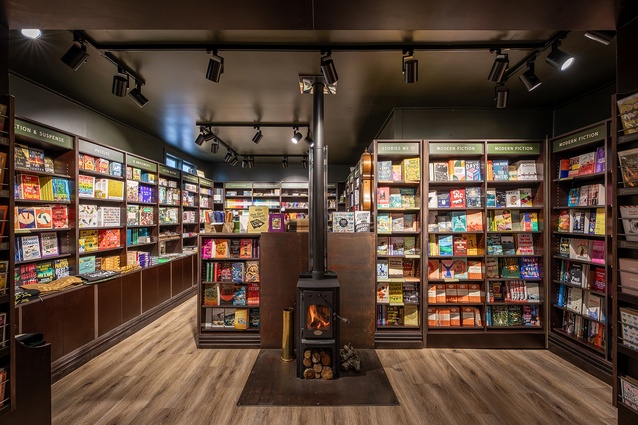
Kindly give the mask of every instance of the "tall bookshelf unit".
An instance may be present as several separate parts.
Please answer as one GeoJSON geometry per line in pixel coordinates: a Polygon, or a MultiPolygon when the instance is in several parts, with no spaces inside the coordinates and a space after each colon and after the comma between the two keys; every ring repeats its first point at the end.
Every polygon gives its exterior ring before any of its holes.
{"type": "Polygon", "coordinates": [[[247,214],[249,206],[252,206],[252,182],[227,182],[224,186],[224,210],[231,211],[235,215],[242,215],[247,214]]]}
{"type": "Polygon", "coordinates": [[[205,232],[205,223],[215,223],[214,211],[215,203],[214,193],[215,195],[214,181],[201,177],[199,179],[199,205],[198,217],[199,225],[199,232],[205,232]]]}
{"type": "MultiPolygon", "coordinates": [[[[637,93],[628,93],[613,96],[612,108],[615,112],[612,119],[612,151],[610,159],[613,179],[612,199],[618,199],[614,206],[612,228],[615,243],[613,247],[613,264],[614,270],[612,282],[613,303],[611,317],[613,321],[612,354],[613,366],[613,400],[618,408],[618,424],[632,424],[638,422],[638,412],[635,395],[638,391],[638,269],[638,238],[636,234],[638,195],[638,182],[630,174],[635,171],[636,156],[634,150],[638,149],[638,131],[623,123],[622,113],[616,101],[624,101],[637,93]]],[[[624,117],[628,122],[632,118],[624,117]]]]}
{"type": "Polygon", "coordinates": [[[284,213],[285,221],[303,218],[307,218],[309,209],[309,182],[281,182],[281,212],[284,213]]]}
{"type": "Polygon", "coordinates": [[[197,236],[199,232],[199,218],[200,184],[200,178],[194,175],[182,172],[182,207],[181,211],[182,229],[182,248],[189,247],[196,249],[197,243],[197,236]]]}
{"type": "Polygon", "coordinates": [[[421,141],[395,141],[377,140],[374,144],[373,168],[377,170],[374,184],[377,197],[373,212],[377,242],[376,305],[376,322],[375,343],[379,346],[388,345],[423,346],[422,264],[421,257],[422,238],[421,229],[422,218],[421,197],[422,190],[421,153],[421,141]],[[411,163],[409,174],[405,172],[407,160],[411,163]],[[399,171],[392,174],[392,167],[399,171]]]}
{"type": "Polygon", "coordinates": [[[238,233],[218,233],[199,236],[198,299],[198,314],[197,339],[198,347],[204,348],[219,347],[260,347],[259,327],[260,323],[259,305],[260,295],[260,234],[238,233]]]}
{"type": "Polygon", "coordinates": [[[277,182],[253,182],[253,193],[252,206],[268,206],[270,212],[273,213],[279,212],[281,208],[281,184],[277,182]]]}
{"type": "MultiPolygon", "coordinates": [[[[129,252],[141,253],[142,257],[155,256],[159,255],[158,244],[159,235],[158,224],[158,193],[156,180],[142,181],[142,169],[147,173],[156,173],[157,165],[143,159],[127,154],[125,159],[127,164],[125,174],[127,179],[126,186],[127,230],[127,243],[129,252]]],[[[131,254],[136,255],[139,259],[139,254],[131,254]]]]}
{"type": "Polygon", "coordinates": [[[611,151],[611,140],[608,122],[602,122],[550,140],[551,157],[550,164],[551,245],[550,250],[550,326],[548,337],[550,349],[572,360],[585,369],[607,381],[611,379],[610,317],[612,298],[610,282],[612,274],[611,261],[613,214],[612,206],[613,200],[612,175],[609,158],[611,151]]]}

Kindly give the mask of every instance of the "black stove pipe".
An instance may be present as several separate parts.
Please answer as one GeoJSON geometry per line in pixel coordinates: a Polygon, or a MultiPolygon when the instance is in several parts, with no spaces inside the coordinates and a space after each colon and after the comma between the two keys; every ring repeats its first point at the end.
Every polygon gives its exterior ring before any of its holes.
{"type": "Polygon", "coordinates": [[[313,129],[312,134],[314,142],[312,159],[312,167],[310,179],[311,185],[310,212],[309,210],[310,240],[309,266],[313,279],[324,279],[326,268],[325,259],[327,232],[326,216],[327,212],[325,178],[324,123],[324,84],[316,81],[313,85],[313,129]]]}

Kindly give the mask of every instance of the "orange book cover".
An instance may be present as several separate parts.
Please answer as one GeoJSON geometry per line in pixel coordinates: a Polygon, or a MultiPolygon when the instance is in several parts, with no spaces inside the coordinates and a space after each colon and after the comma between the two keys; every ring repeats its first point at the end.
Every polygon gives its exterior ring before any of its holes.
{"type": "Polygon", "coordinates": [[[466,284],[458,284],[457,287],[457,302],[461,303],[465,303],[469,302],[469,292],[468,285],[466,284]]]}
{"type": "Polygon", "coordinates": [[[461,318],[460,311],[459,307],[451,307],[450,310],[450,326],[457,326],[455,327],[461,326],[461,318]]]}
{"type": "Polygon", "coordinates": [[[479,284],[471,284],[468,286],[469,294],[469,302],[474,303],[478,303],[482,302],[481,289],[481,285],[479,284]]]}
{"type": "Polygon", "coordinates": [[[228,258],[229,256],[229,243],[227,239],[220,239],[216,241],[215,245],[215,249],[214,258],[228,258]]]}
{"type": "Polygon", "coordinates": [[[428,303],[430,304],[434,304],[437,302],[436,293],[436,286],[438,285],[433,284],[429,284],[428,287],[428,303]]]}
{"type": "Polygon", "coordinates": [[[493,175],[493,167],[492,160],[488,160],[487,163],[487,179],[488,181],[492,181],[494,180],[493,175]]]}
{"type": "Polygon", "coordinates": [[[438,313],[436,308],[428,308],[427,312],[428,316],[428,326],[431,327],[437,327],[438,325],[438,313]]]}
{"type": "Polygon", "coordinates": [[[472,307],[463,307],[462,312],[462,325],[465,326],[475,326],[475,315],[474,310],[476,310],[472,307]]]}
{"type": "Polygon", "coordinates": [[[40,200],[40,186],[39,179],[36,175],[23,174],[19,174],[19,191],[21,195],[21,199],[28,200],[40,200]]]}
{"type": "Polygon", "coordinates": [[[449,303],[456,303],[457,301],[457,289],[456,284],[447,284],[445,290],[446,298],[446,302],[449,303]]]}
{"type": "Polygon", "coordinates": [[[439,315],[439,325],[445,327],[449,327],[450,325],[450,308],[446,307],[443,307],[438,309],[439,315]]]}
{"type": "Polygon", "coordinates": [[[437,284],[436,287],[436,302],[439,303],[446,303],[446,289],[444,284],[437,284]]]}

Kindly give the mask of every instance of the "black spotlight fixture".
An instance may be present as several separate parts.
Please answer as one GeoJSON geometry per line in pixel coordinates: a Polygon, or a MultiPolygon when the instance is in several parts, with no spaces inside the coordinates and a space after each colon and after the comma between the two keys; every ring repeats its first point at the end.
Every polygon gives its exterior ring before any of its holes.
{"type": "Polygon", "coordinates": [[[560,43],[561,42],[557,41],[552,44],[551,51],[546,58],[547,63],[562,71],[566,70],[572,65],[574,61],[574,57],[566,53],[559,49],[560,43]]]}
{"type": "Polygon", "coordinates": [[[244,159],[242,161],[242,165],[241,163],[242,168],[249,168],[249,162],[247,158],[247,157],[244,156],[244,159]]]}
{"type": "MultiPolygon", "coordinates": [[[[217,50],[214,50],[209,62],[206,74],[206,78],[216,83],[220,81],[221,74],[224,72],[224,59],[217,55],[217,50]]],[[[207,52],[210,53],[210,51],[207,52]]]]}
{"type": "Polygon", "coordinates": [[[501,54],[500,49],[497,54],[492,67],[488,76],[488,80],[495,83],[502,83],[504,78],[505,73],[509,66],[509,59],[507,54],[501,54]]]}
{"type": "Polygon", "coordinates": [[[334,84],[338,81],[338,77],[336,69],[332,58],[331,57],[331,52],[324,52],[325,56],[321,57],[321,61],[320,64],[322,73],[325,79],[327,84],[330,85],[334,84]]]}
{"type": "Polygon", "coordinates": [[[217,154],[219,150],[219,146],[220,146],[219,142],[215,137],[213,141],[211,144],[211,153],[213,154],[217,154]]]}
{"type": "Polygon", "coordinates": [[[215,139],[215,137],[210,128],[211,127],[206,127],[202,126],[201,128],[200,126],[200,133],[197,138],[195,142],[196,144],[200,146],[204,144],[204,143],[215,139]]]}
{"type": "Polygon", "coordinates": [[[402,70],[404,79],[404,83],[409,84],[414,83],[418,81],[418,60],[414,59],[412,50],[403,51],[402,66],[402,70]]]}
{"type": "Polygon", "coordinates": [[[509,93],[509,89],[507,89],[501,84],[500,84],[495,87],[495,89],[496,107],[500,109],[508,107],[507,106],[508,99],[509,93]]]}
{"type": "Polygon", "coordinates": [[[228,163],[229,162],[230,162],[233,157],[233,154],[231,150],[229,149],[227,152],[227,153],[224,158],[224,161],[228,163]]]}
{"type": "Polygon", "coordinates": [[[252,169],[254,166],[254,156],[251,155],[248,159],[248,168],[252,169]]]}
{"type": "Polygon", "coordinates": [[[252,139],[252,141],[256,144],[258,144],[261,140],[263,137],[263,135],[259,127],[255,127],[256,131],[257,130],[255,134],[252,139]]]}
{"type": "Polygon", "coordinates": [[[298,131],[298,128],[294,128],[293,133],[291,140],[293,144],[297,144],[303,138],[302,134],[298,131]]]}
{"type": "Polygon", "coordinates": [[[528,69],[519,77],[520,81],[524,84],[528,91],[530,92],[542,84],[540,80],[535,74],[534,69],[534,61],[530,61],[528,64],[528,69]]]}
{"type": "Polygon", "coordinates": [[[126,72],[120,68],[118,70],[118,74],[114,75],[113,79],[112,90],[112,94],[119,97],[124,97],[127,93],[129,83],[128,82],[128,74],[124,73],[126,72]]]}
{"type": "Polygon", "coordinates": [[[83,40],[75,39],[73,44],[65,54],[60,59],[68,66],[76,72],[88,59],[89,55],[86,51],[86,47],[83,40]]]}
{"type": "Polygon", "coordinates": [[[144,106],[148,103],[148,99],[143,95],[141,91],[142,83],[137,80],[135,80],[135,88],[129,91],[129,95],[139,107],[143,107],[144,106]]]}
{"type": "Polygon", "coordinates": [[[608,46],[613,40],[616,36],[616,31],[588,31],[585,33],[585,37],[603,44],[608,46]]]}
{"type": "Polygon", "coordinates": [[[236,166],[239,161],[236,152],[232,158],[231,158],[229,162],[231,165],[232,166],[236,166]]]}
{"type": "Polygon", "coordinates": [[[304,139],[307,144],[311,147],[313,147],[314,143],[314,141],[311,136],[310,134],[310,130],[309,128],[306,136],[304,139]]]}
{"type": "Polygon", "coordinates": [[[301,162],[303,168],[306,169],[308,168],[308,157],[306,156],[304,156],[301,162]]]}
{"type": "Polygon", "coordinates": [[[283,169],[288,168],[288,156],[284,156],[284,158],[281,162],[282,164],[283,169]]]}

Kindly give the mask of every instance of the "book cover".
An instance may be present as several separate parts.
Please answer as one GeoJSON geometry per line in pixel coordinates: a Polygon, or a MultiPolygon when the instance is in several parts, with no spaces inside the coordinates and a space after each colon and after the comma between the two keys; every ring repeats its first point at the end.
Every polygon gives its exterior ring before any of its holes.
{"type": "Polygon", "coordinates": [[[434,172],[433,173],[434,181],[447,181],[449,180],[448,175],[448,163],[446,162],[435,162],[433,165],[434,172]]]}
{"type": "Polygon", "coordinates": [[[79,174],[77,183],[78,187],[78,196],[82,198],[95,198],[95,177],[79,174]]]}
{"type": "Polygon", "coordinates": [[[446,284],[445,287],[445,302],[448,303],[456,303],[458,302],[457,291],[457,285],[455,284],[446,284]]]}
{"type": "Polygon", "coordinates": [[[577,188],[570,188],[568,193],[567,206],[578,206],[579,204],[579,197],[580,189],[576,187],[577,188]]]}
{"type": "Polygon", "coordinates": [[[448,180],[453,181],[466,181],[465,159],[457,159],[455,160],[449,160],[448,165],[448,180]]]}
{"type": "Polygon", "coordinates": [[[403,287],[401,282],[391,281],[393,282],[389,282],[388,289],[388,301],[390,305],[403,305],[403,287]]]}
{"type": "Polygon", "coordinates": [[[430,208],[438,208],[438,200],[437,191],[435,190],[431,190],[429,191],[428,192],[428,200],[427,207],[430,208]]]}
{"type": "Polygon", "coordinates": [[[402,239],[404,239],[404,245],[405,255],[416,255],[420,254],[420,248],[417,244],[417,242],[416,237],[412,236],[406,236],[402,239]]]}
{"type": "Polygon", "coordinates": [[[532,160],[520,160],[515,163],[517,170],[518,180],[534,180],[532,181],[538,180],[536,161],[532,160]]]}
{"type": "Polygon", "coordinates": [[[390,188],[390,199],[389,197],[390,202],[389,207],[392,208],[401,208],[402,206],[401,193],[399,188],[390,188]]]}
{"type": "Polygon", "coordinates": [[[393,164],[392,167],[392,181],[396,182],[400,182],[403,181],[402,169],[401,164],[393,164]]]}
{"type": "Polygon", "coordinates": [[[604,264],[605,262],[605,241],[599,240],[593,240],[591,247],[591,257],[590,261],[595,263],[604,264]]]}
{"type": "Polygon", "coordinates": [[[429,259],[427,264],[428,268],[428,279],[432,280],[432,279],[436,280],[441,278],[440,271],[440,265],[439,260],[435,259],[429,259]]]}
{"type": "MultiPolygon", "coordinates": [[[[483,262],[480,260],[467,260],[467,274],[468,272],[467,279],[483,279],[483,262]]],[[[460,287],[465,285],[459,285],[460,287]]],[[[459,292],[459,296],[461,295],[459,292]]],[[[459,300],[462,301],[464,300],[459,300]]]]}
{"type": "Polygon", "coordinates": [[[390,188],[387,186],[379,186],[381,187],[377,187],[377,206],[382,208],[386,208],[390,206],[390,188]]]}
{"type": "Polygon", "coordinates": [[[492,160],[493,180],[496,181],[505,181],[509,180],[509,160],[492,160]]]}
{"type": "Polygon", "coordinates": [[[400,188],[401,206],[403,208],[415,208],[417,205],[417,200],[415,196],[415,188],[400,188]]]}
{"type": "Polygon", "coordinates": [[[268,229],[268,222],[269,206],[249,206],[248,210],[248,227],[247,229],[248,233],[257,233],[266,232],[268,229]]]}
{"type": "Polygon", "coordinates": [[[520,277],[526,279],[535,279],[540,278],[540,266],[538,257],[522,257],[519,259],[520,271],[520,277]]]}
{"type": "Polygon", "coordinates": [[[566,210],[560,210],[558,217],[558,222],[557,231],[560,232],[570,232],[571,228],[571,217],[569,211],[569,210],[564,209],[566,210]]]}
{"type": "Polygon", "coordinates": [[[452,232],[463,232],[467,231],[467,216],[465,211],[451,211],[450,216],[452,227],[452,232]]]}
{"type": "Polygon", "coordinates": [[[244,330],[248,328],[248,310],[246,309],[236,309],[235,314],[235,320],[234,325],[235,329],[242,330],[244,330]]]}
{"type": "Polygon", "coordinates": [[[403,237],[398,236],[394,236],[390,238],[389,253],[389,255],[401,255],[401,256],[405,254],[404,239],[403,237]]]}
{"type": "Polygon", "coordinates": [[[595,156],[594,173],[600,173],[605,171],[606,169],[606,160],[605,149],[603,146],[599,146],[596,150],[595,156]]]}
{"type": "Polygon", "coordinates": [[[453,189],[450,192],[449,200],[450,198],[450,208],[466,208],[466,194],[465,189],[453,189]]]}
{"type": "Polygon", "coordinates": [[[589,204],[589,187],[588,185],[584,185],[579,188],[579,191],[578,206],[588,206],[589,204]]]}
{"type": "Polygon", "coordinates": [[[520,193],[518,189],[514,189],[516,190],[507,190],[506,193],[506,207],[520,207],[521,205],[521,200],[520,193]]]}
{"type": "Polygon", "coordinates": [[[481,187],[471,187],[466,189],[466,204],[467,208],[482,208],[481,195],[481,187]]]}
{"type": "Polygon", "coordinates": [[[402,161],[402,170],[403,176],[405,181],[420,181],[420,158],[416,157],[417,158],[407,158],[402,161]]]}
{"type": "Polygon", "coordinates": [[[497,190],[496,192],[495,201],[495,206],[498,208],[505,208],[506,206],[506,192],[497,190]]]}
{"type": "Polygon", "coordinates": [[[516,254],[516,250],[514,240],[514,236],[512,235],[501,235],[501,243],[503,254],[504,255],[514,255],[516,254]]]}
{"type": "Polygon", "coordinates": [[[98,227],[98,209],[97,205],[83,204],[79,204],[78,209],[78,227],[82,228],[91,227],[98,227]]]}
{"type": "Polygon", "coordinates": [[[585,211],[575,210],[571,212],[570,222],[571,224],[571,233],[585,233],[585,229],[588,228],[586,213],[585,211]]]}
{"type": "Polygon", "coordinates": [[[388,278],[399,278],[403,277],[403,263],[402,258],[397,258],[390,257],[388,260],[388,278]]]}
{"type": "Polygon", "coordinates": [[[440,192],[442,193],[438,193],[437,197],[438,203],[438,208],[450,208],[450,194],[447,192],[440,192]]]}
{"type": "Polygon", "coordinates": [[[512,225],[511,210],[501,210],[495,212],[494,219],[494,230],[499,231],[512,231],[512,225]]]}
{"type": "Polygon", "coordinates": [[[354,211],[355,232],[369,232],[371,223],[371,211],[354,211]]]}
{"type": "Polygon", "coordinates": [[[208,306],[216,306],[220,305],[219,296],[219,288],[217,284],[212,285],[206,285],[204,290],[203,305],[208,306]]]}
{"type": "Polygon", "coordinates": [[[506,278],[521,278],[520,271],[520,266],[517,258],[507,257],[509,258],[501,258],[499,263],[501,268],[501,277],[506,278]]]}
{"type": "Polygon", "coordinates": [[[618,152],[619,162],[624,187],[634,187],[638,185],[638,148],[618,152]]]}
{"type": "Polygon", "coordinates": [[[502,245],[501,240],[502,235],[498,234],[487,234],[487,255],[503,255],[503,249],[502,245]]]}
{"type": "Polygon", "coordinates": [[[388,279],[389,277],[388,260],[386,259],[378,259],[377,262],[377,279],[388,279]]]}
{"type": "Polygon", "coordinates": [[[28,161],[29,155],[29,148],[28,146],[16,143],[14,150],[14,164],[16,169],[28,169],[29,165],[28,161]]]}
{"type": "Polygon", "coordinates": [[[576,238],[571,238],[570,243],[571,247],[570,250],[570,258],[585,261],[591,261],[591,247],[590,240],[586,239],[576,238]]]}
{"type": "Polygon", "coordinates": [[[227,328],[235,328],[235,321],[236,309],[234,308],[224,308],[224,327],[227,328]]]}
{"type": "MultiPolygon", "coordinates": [[[[596,211],[595,220],[594,234],[599,235],[604,235],[606,230],[606,218],[605,209],[603,208],[597,208],[596,211]]],[[[622,205],[621,207],[621,212],[622,210],[622,205]]],[[[623,222],[624,224],[624,219],[623,222]]]]}
{"type": "Polygon", "coordinates": [[[17,178],[19,186],[19,199],[30,200],[41,200],[40,185],[40,181],[38,176],[26,174],[19,174],[17,178]]]}
{"type": "Polygon", "coordinates": [[[387,236],[378,236],[377,239],[377,255],[388,255],[390,254],[389,245],[389,237],[387,236]]]}
{"type": "Polygon", "coordinates": [[[404,224],[404,214],[393,214],[391,217],[391,230],[394,232],[400,232],[405,231],[404,224]]]}
{"type": "Polygon", "coordinates": [[[377,177],[378,181],[392,181],[392,161],[377,161],[377,177]]]}
{"type": "Polygon", "coordinates": [[[605,190],[605,186],[602,184],[589,184],[588,204],[594,206],[605,205],[606,201],[605,190]]]}
{"type": "Polygon", "coordinates": [[[520,201],[520,206],[523,207],[532,207],[534,206],[533,201],[533,193],[531,188],[521,188],[519,189],[520,201]]]}
{"type": "Polygon", "coordinates": [[[440,256],[453,256],[453,235],[438,235],[438,250],[440,256]]]}
{"type": "Polygon", "coordinates": [[[21,229],[31,229],[36,228],[37,224],[36,223],[35,209],[31,207],[16,207],[17,215],[16,220],[17,218],[18,228],[21,229]]]}
{"type": "Polygon", "coordinates": [[[31,235],[27,236],[20,236],[20,246],[22,254],[22,261],[28,261],[41,258],[40,243],[38,235],[31,235]]]}
{"type": "MultiPolygon", "coordinates": [[[[269,213],[269,227],[268,232],[284,232],[285,228],[284,215],[281,213],[269,213]]],[[[334,217],[333,220],[334,223],[334,217]]]]}
{"type": "Polygon", "coordinates": [[[477,241],[477,235],[475,234],[466,234],[462,236],[466,239],[467,245],[467,255],[482,255],[484,254],[484,250],[479,247],[477,241]]]}
{"type": "Polygon", "coordinates": [[[481,165],[479,160],[465,160],[465,170],[466,180],[473,181],[481,181],[481,165]]]}
{"type": "Polygon", "coordinates": [[[40,235],[41,257],[46,257],[55,256],[59,255],[57,232],[42,232],[40,235]]]}
{"type": "Polygon", "coordinates": [[[260,270],[259,261],[245,261],[245,276],[244,278],[246,282],[260,282],[260,270]]]}
{"type": "Polygon", "coordinates": [[[456,256],[463,255],[468,255],[467,248],[467,240],[466,235],[454,235],[453,238],[453,255],[456,256]]]}
{"type": "Polygon", "coordinates": [[[353,233],[355,230],[355,212],[333,212],[333,232],[342,232],[353,233]]]}
{"type": "Polygon", "coordinates": [[[486,192],[486,206],[489,207],[496,207],[496,189],[487,189],[486,192]]]}
{"type": "MultiPolygon", "coordinates": [[[[442,279],[451,279],[455,277],[454,274],[454,260],[450,259],[440,260],[440,275],[442,279]]],[[[437,302],[440,302],[438,301],[438,297],[437,296],[437,302]]],[[[446,302],[444,299],[442,302],[446,302]]]]}
{"type": "Polygon", "coordinates": [[[391,227],[390,216],[388,213],[378,213],[377,216],[377,232],[380,233],[386,233],[390,232],[391,227]]]}
{"type": "Polygon", "coordinates": [[[61,229],[68,228],[68,207],[64,205],[53,205],[51,208],[52,221],[52,225],[54,229],[61,229]]]}
{"type": "Polygon", "coordinates": [[[516,235],[517,237],[516,250],[515,255],[534,255],[534,248],[533,235],[525,233],[521,233],[516,235]]]}
{"type": "Polygon", "coordinates": [[[464,258],[457,258],[453,260],[454,266],[453,264],[454,272],[454,277],[458,279],[468,279],[468,273],[467,260],[464,258]]]}
{"type": "Polygon", "coordinates": [[[570,164],[569,177],[572,177],[577,176],[579,167],[579,162],[580,156],[570,157],[570,164]]]}

